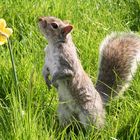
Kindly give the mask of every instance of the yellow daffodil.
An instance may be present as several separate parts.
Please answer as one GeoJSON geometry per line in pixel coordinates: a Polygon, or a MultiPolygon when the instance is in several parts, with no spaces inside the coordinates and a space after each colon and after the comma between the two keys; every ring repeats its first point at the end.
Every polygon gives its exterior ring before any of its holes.
{"type": "Polygon", "coordinates": [[[6,28],[6,21],[4,19],[0,19],[0,45],[1,45],[7,42],[7,38],[9,38],[9,37],[12,33],[13,32],[11,28],[6,28]]]}
{"type": "Polygon", "coordinates": [[[0,19],[0,45],[4,44],[5,43],[8,41],[8,44],[7,45],[9,49],[10,55],[11,60],[12,64],[13,71],[15,83],[17,88],[17,94],[18,92],[18,81],[16,71],[14,60],[14,57],[12,51],[11,45],[9,40],[8,39],[9,37],[12,33],[13,32],[11,28],[7,28],[6,25],[6,21],[4,19],[0,19]]]}

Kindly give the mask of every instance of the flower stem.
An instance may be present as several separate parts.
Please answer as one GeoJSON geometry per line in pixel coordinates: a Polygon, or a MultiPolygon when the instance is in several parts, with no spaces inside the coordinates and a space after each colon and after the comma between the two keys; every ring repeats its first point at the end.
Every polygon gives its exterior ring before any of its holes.
{"type": "Polygon", "coordinates": [[[18,80],[16,70],[14,59],[11,46],[10,40],[8,38],[8,46],[10,54],[12,65],[13,72],[14,76],[14,79],[17,90],[18,92],[18,80]]]}

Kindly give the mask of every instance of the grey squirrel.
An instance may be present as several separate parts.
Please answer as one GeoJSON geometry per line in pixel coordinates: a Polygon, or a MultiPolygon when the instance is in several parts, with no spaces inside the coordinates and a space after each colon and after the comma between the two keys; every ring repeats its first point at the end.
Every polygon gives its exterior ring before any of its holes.
{"type": "Polygon", "coordinates": [[[98,128],[103,127],[105,120],[105,105],[109,98],[119,94],[119,93],[124,91],[128,86],[136,70],[138,62],[140,61],[140,37],[132,33],[114,33],[106,37],[102,43],[100,49],[99,67],[98,74],[97,82],[95,88],[91,80],[84,70],[78,57],[75,46],[72,40],[71,33],[73,26],[57,18],[47,16],[49,17],[40,17],[38,23],[39,21],[39,27],[41,31],[44,35],[48,41],[48,45],[45,49],[45,63],[43,69],[43,75],[49,89],[53,85],[57,88],[59,100],[58,113],[60,125],[64,127],[69,124],[76,119],[86,128],[91,124],[95,125],[98,128]]]}

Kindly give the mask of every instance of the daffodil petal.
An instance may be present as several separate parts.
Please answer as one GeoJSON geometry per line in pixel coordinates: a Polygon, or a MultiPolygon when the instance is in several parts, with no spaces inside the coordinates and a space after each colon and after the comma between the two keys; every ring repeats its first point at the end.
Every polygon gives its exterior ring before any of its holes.
{"type": "Polygon", "coordinates": [[[5,28],[3,31],[3,33],[7,35],[8,38],[13,32],[14,31],[10,28],[5,28]]]}
{"type": "Polygon", "coordinates": [[[5,44],[3,43],[7,42],[7,39],[12,33],[13,32],[11,28],[6,28],[6,21],[4,19],[0,19],[0,45],[5,44]]]}
{"type": "Polygon", "coordinates": [[[0,29],[2,29],[6,27],[6,21],[4,19],[0,19],[0,29]]]}
{"type": "Polygon", "coordinates": [[[7,37],[5,36],[0,36],[0,45],[5,44],[3,43],[7,42],[7,37]]]}

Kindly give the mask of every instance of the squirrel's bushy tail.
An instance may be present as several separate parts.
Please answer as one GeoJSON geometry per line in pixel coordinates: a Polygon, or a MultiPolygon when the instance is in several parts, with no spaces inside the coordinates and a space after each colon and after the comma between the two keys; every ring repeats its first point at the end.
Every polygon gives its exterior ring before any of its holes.
{"type": "Polygon", "coordinates": [[[109,98],[117,95],[120,93],[121,93],[128,87],[131,80],[136,71],[138,64],[140,61],[140,37],[137,35],[133,33],[112,33],[112,34],[106,37],[102,43],[100,47],[100,51],[99,66],[98,75],[97,79],[96,86],[97,91],[101,94],[102,97],[104,102],[107,102],[109,98]]]}

